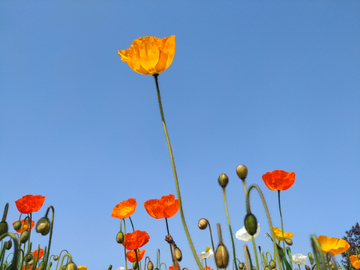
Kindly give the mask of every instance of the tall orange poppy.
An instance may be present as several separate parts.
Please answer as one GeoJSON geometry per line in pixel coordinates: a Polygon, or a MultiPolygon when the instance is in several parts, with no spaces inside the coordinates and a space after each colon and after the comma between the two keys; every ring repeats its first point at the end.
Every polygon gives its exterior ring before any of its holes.
{"type": "Polygon", "coordinates": [[[29,214],[35,212],[37,212],[42,206],[45,200],[45,197],[41,195],[25,195],[20,199],[16,201],[15,202],[17,209],[23,214],[29,214]]]}
{"type": "MultiPolygon", "coordinates": [[[[136,261],[135,251],[128,251],[126,254],[127,259],[131,262],[132,262],[132,263],[136,261]]],[[[145,250],[137,250],[137,253],[138,261],[141,261],[145,253],[145,250]]]]}
{"type": "MultiPolygon", "coordinates": [[[[176,270],[180,270],[180,265],[177,263],[175,266],[175,268],[176,270]]],[[[172,264],[170,267],[169,265],[169,270],[173,270],[174,268],[172,264]]]]}
{"type": "Polygon", "coordinates": [[[275,170],[272,172],[268,172],[262,176],[262,178],[264,182],[269,189],[274,191],[279,190],[281,191],[289,189],[294,183],[295,181],[295,173],[293,172],[289,172],[289,173],[282,170],[275,170]]]}
{"type": "Polygon", "coordinates": [[[162,72],[168,68],[171,64],[173,60],[175,53],[175,36],[173,35],[162,39],[155,37],[149,36],[141,37],[133,41],[133,44],[129,48],[129,49],[118,51],[122,61],[126,61],[130,68],[136,72],[141,74],[150,75],[158,74],[162,72]]]}
{"type": "Polygon", "coordinates": [[[353,255],[348,258],[350,259],[352,266],[356,269],[360,269],[359,261],[360,259],[355,255],[353,255]]]}
{"type": "Polygon", "coordinates": [[[44,251],[45,250],[41,249],[39,251],[39,258],[37,258],[38,254],[38,250],[37,249],[31,253],[34,254],[35,259],[39,259],[43,257],[44,251]]]}
{"type": "Polygon", "coordinates": [[[137,204],[136,200],[132,198],[129,199],[125,201],[123,201],[118,204],[113,208],[111,216],[117,218],[121,219],[130,217],[135,211],[137,204]]]}
{"type": "Polygon", "coordinates": [[[129,250],[135,250],[143,246],[149,241],[150,237],[146,231],[143,231],[137,230],[131,233],[127,233],[125,236],[125,239],[122,244],[127,248],[125,249],[129,250]],[[125,246],[125,242],[126,242],[126,246],[125,246]]]}
{"type": "Polygon", "coordinates": [[[158,219],[165,218],[169,218],[175,215],[177,212],[179,208],[179,204],[177,199],[175,199],[175,195],[171,194],[170,195],[164,196],[159,200],[160,199],[155,199],[149,200],[144,203],[144,206],[148,214],[152,217],[158,219]]]}
{"type": "Polygon", "coordinates": [[[322,250],[324,254],[328,253],[329,252],[335,256],[344,252],[350,248],[350,244],[346,241],[345,240],[332,237],[328,237],[323,235],[320,235],[317,240],[318,240],[322,250]]]}
{"type": "MultiPolygon", "coordinates": [[[[15,230],[19,233],[21,233],[22,227],[24,227],[23,230],[24,231],[29,229],[28,227],[28,219],[25,219],[25,222],[23,218],[23,220],[20,220],[21,224],[21,226],[19,230],[15,230]]],[[[31,223],[31,227],[30,229],[32,229],[34,227],[35,223],[32,219],[31,223]]],[[[13,227],[14,225],[14,224],[18,221],[14,221],[16,222],[13,222],[13,227]]]]}

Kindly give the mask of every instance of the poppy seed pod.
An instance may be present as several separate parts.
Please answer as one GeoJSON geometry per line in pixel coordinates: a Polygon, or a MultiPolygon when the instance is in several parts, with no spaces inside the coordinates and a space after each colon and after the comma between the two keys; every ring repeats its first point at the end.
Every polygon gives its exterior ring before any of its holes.
{"type": "Polygon", "coordinates": [[[274,260],[271,260],[269,263],[270,268],[272,269],[276,268],[276,264],[274,260]]]}
{"type": "Polygon", "coordinates": [[[240,179],[244,181],[246,179],[248,172],[248,170],[246,166],[241,164],[242,165],[237,166],[236,171],[237,174],[240,179]]]}
{"type": "Polygon", "coordinates": [[[12,246],[12,241],[10,240],[6,242],[6,247],[5,245],[6,249],[6,250],[10,250],[12,246]]]}
{"type": "Polygon", "coordinates": [[[13,226],[14,229],[16,230],[20,230],[21,226],[21,221],[16,221],[13,226]]]}
{"type": "Polygon", "coordinates": [[[219,244],[216,250],[215,255],[215,261],[218,268],[226,268],[229,262],[229,257],[228,252],[224,244],[219,244]]]}
{"type": "Polygon", "coordinates": [[[182,252],[181,251],[177,246],[174,251],[175,258],[180,262],[182,259],[182,252]]]}
{"type": "Polygon", "coordinates": [[[117,243],[121,244],[122,242],[123,244],[124,236],[123,232],[121,232],[121,231],[117,234],[116,239],[117,243]]]}
{"type": "Polygon", "coordinates": [[[221,174],[218,178],[218,182],[221,187],[224,188],[226,187],[229,181],[229,179],[227,175],[225,174],[221,174]]]}
{"type": "Polygon", "coordinates": [[[20,242],[23,243],[27,242],[29,238],[30,234],[29,231],[25,230],[27,231],[23,231],[20,236],[20,242]]]}
{"type": "Polygon", "coordinates": [[[245,216],[244,223],[245,227],[247,232],[252,236],[256,234],[257,230],[257,220],[255,216],[251,213],[249,213],[245,216]]]}
{"type": "Polygon", "coordinates": [[[60,257],[56,255],[53,257],[54,261],[57,261],[59,258],[60,257]]]}
{"type": "Polygon", "coordinates": [[[8,232],[8,225],[6,221],[2,221],[1,223],[0,221],[0,235],[1,235],[8,232]]]}
{"type": "Polygon", "coordinates": [[[152,262],[150,260],[147,265],[147,269],[149,270],[153,270],[154,266],[152,262]]]}
{"type": "Polygon", "coordinates": [[[287,245],[291,246],[293,243],[293,241],[291,239],[287,238],[285,238],[285,241],[287,245]]]}
{"type": "Polygon", "coordinates": [[[207,228],[208,223],[206,219],[203,218],[199,220],[198,225],[199,229],[203,230],[207,228]]]}
{"type": "Polygon", "coordinates": [[[48,218],[46,217],[41,218],[37,223],[36,226],[36,230],[37,232],[42,234],[44,236],[48,234],[50,230],[50,222],[48,218]]]}
{"type": "Polygon", "coordinates": [[[71,262],[68,264],[67,265],[65,269],[66,270],[77,270],[77,266],[72,262],[71,262]]]}

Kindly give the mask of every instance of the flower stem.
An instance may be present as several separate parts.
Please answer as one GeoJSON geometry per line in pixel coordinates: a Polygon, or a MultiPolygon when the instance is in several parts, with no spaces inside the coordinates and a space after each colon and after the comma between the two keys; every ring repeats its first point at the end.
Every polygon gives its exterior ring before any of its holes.
{"type": "Polygon", "coordinates": [[[230,221],[228,210],[227,204],[226,197],[225,187],[222,188],[223,194],[225,207],[229,229],[231,237],[232,243],[233,255],[234,257],[233,264],[235,264],[235,266],[236,270],[238,270],[238,268],[236,262],[235,243],[234,245],[234,242],[233,235],[231,226],[230,221]]]}
{"type": "Polygon", "coordinates": [[[281,209],[280,196],[280,190],[278,190],[278,195],[279,209],[281,221],[282,238],[283,243],[283,247],[284,253],[286,253],[285,248],[285,240],[284,236],[283,221],[281,209]]]}
{"type": "Polygon", "coordinates": [[[257,253],[255,239],[253,235],[251,236],[253,245],[254,251],[256,262],[257,269],[260,269],[259,266],[258,258],[257,253]]]}
{"type": "MultiPolygon", "coordinates": [[[[176,270],[175,265],[174,256],[172,248],[172,244],[168,244],[170,245],[171,259],[172,257],[173,266],[173,270],[176,270]]],[[[167,231],[167,234],[170,235],[169,229],[168,222],[167,218],[165,218],[167,231]]]]}
{"type": "Polygon", "coordinates": [[[122,223],[123,221],[124,227],[124,249],[125,265],[125,269],[127,270],[128,268],[127,269],[127,264],[126,249],[126,230],[125,219],[121,219],[122,223]]]}
{"type": "Polygon", "coordinates": [[[203,269],[203,268],[198,258],[189,233],[185,220],[182,204],[179,185],[178,180],[175,164],[169,137],[168,134],[165,121],[162,105],[160,93],[158,81],[158,75],[160,74],[154,74],[155,81],[157,90],[157,94],[158,98],[160,112],[162,120],[164,132],[166,137],[168,147],[174,176],[176,189],[177,193],[177,198],[178,198],[180,214],[183,226],[190,246],[194,257],[198,266],[199,266],[199,269],[203,269]]]}
{"type": "MultiPolygon", "coordinates": [[[[213,251],[214,253],[215,251],[215,249],[213,239],[212,232],[211,228],[210,223],[207,219],[205,219],[209,227],[210,234],[211,240],[213,251]]],[[[218,266],[216,265],[217,270],[218,270],[218,266]]]]}

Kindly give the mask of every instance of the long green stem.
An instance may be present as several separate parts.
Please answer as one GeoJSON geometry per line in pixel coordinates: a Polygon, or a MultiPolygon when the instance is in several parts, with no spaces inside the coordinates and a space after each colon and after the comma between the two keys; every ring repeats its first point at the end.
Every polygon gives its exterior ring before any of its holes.
{"type": "Polygon", "coordinates": [[[44,269],[46,269],[50,255],[50,251],[52,236],[53,232],[54,218],[54,207],[51,205],[50,205],[47,210],[45,215],[47,218],[48,213],[51,208],[52,212],[52,216],[50,230],[50,234],[49,238],[48,247],[46,254],[44,257],[44,269]]]}
{"type": "Polygon", "coordinates": [[[158,81],[158,74],[154,74],[155,81],[157,90],[157,94],[158,98],[160,112],[162,120],[164,132],[166,137],[168,147],[174,176],[176,189],[177,193],[177,197],[179,204],[180,215],[185,232],[190,246],[194,257],[198,266],[199,266],[199,269],[203,269],[203,268],[198,258],[193,244],[186,224],[182,205],[182,200],[181,198],[179,184],[176,170],[175,163],[169,138],[166,126],[161,99],[158,81]]]}
{"type": "MultiPolygon", "coordinates": [[[[213,251],[214,253],[215,251],[215,249],[213,239],[212,232],[211,228],[210,223],[207,219],[205,219],[209,227],[209,229],[211,240],[213,251]]],[[[216,265],[217,270],[218,270],[218,266],[216,265]]]]}
{"type": "Polygon", "coordinates": [[[233,264],[235,264],[235,266],[236,270],[238,270],[238,268],[236,262],[235,243],[234,245],[234,242],[233,235],[231,226],[230,221],[228,210],[227,204],[226,197],[225,187],[222,188],[223,194],[225,207],[229,229],[231,237],[232,243],[233,255],[234,257],[233,264]]]}
{"type": "MultiPolygon", "coordinates": [[[[170,242],[169,246],[170,244],[171,259],[172,257],[173,266],[173,270],[176,270],[175,266],[174,255],[172,249],[172,245],[170,242]]],[[[169,229],[168,222],[167,218],[165,218],[167,231],[167,234],[170,235],[169,229]]]]}
{"type": "Polygon", "coordinates": [[[127,266],[126,249],[126,230],[125,219],[122,219],[124,227],[124,250],[125,264],[125,268],[126,270],[128,269],[127,266]]]}
{"type": "Polygon", "coordinates": [[[258,258],[257,253],[256,247],[255,240],[254,236],[251,236],[253,245],[254,252],[255,256],[257,269],[260,269],[259,266],[258,258]]]}
{"type": "Polygon", "coordinates": [[[280,194],[280,190],[278,190],[278,195],[279,209],[281,221],[282,238],[283,243],[283,247],[284,253],[286,253],[285,248],[285,241],[284,234],[283,221],[281,209],[280,194]]]}

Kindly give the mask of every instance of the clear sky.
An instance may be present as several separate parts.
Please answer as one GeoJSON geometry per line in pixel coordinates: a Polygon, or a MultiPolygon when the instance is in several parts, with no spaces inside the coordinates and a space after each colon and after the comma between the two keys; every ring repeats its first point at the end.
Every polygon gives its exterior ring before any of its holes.
{"type": "MultiPolygon", "coordinates": [[[[134,39],[144,36],[176,36],[176,54],[172,64],[159,78],[165,114],[178,172],[186,220],[198,254],[211,244],[208,231],[199,231],[197,221],[204,217],[210,221],[217,245],[216,223],[222,224],[225,245],[231,249],[222,193],[216,179],[223,172],[229,176],[227,195],[231,223],[234,233],[242,227],[246,211],[242,184],[235,173],[236,165],[245,164],[249,170],[247,184],[259,184],[267,200],[274,226],[281,227],[276,193],[267,189],[261,178],[264,173],[278,169],[296,173],[295,185],[281,194],[284,229],[294,234],[292,252],[306,254],[311,250],[309,237],[313,234],[341,238],[359,219],[360,139],[360,1],[161,1],[4,1],[0,2],[0,166],[1,186],[0,207],[10,202],[8,218],[9,225],[19,217],[14,201],[27,194],[44,195],[46,199],[43,208],[33,216],[35,220],[41,219],[49,205],[55,206],[54,232],[51,253],[56,254],[65,248],[71,253],[76,264],[95,269],[124,266],[123,248],[114,240],[119,229],[119,220],[111,217],[112,208],[124,199],[135,198],[139,204],[132,218],[135,229],[148,231],[150,238],[145,254],[156,264],[156,249],[161,248],[161,261],[170,265],[169,247],[164,240],[166,233],[165,221],[152,219],[143,208],[144,201],[176,193],[168,151],[160,118],[153,76],[137,74],[118,56],[118,50],[128,49],[134,39]]],[[[176,243],[183,251],[182,267],[197,269],[181,224],[180,215],[176,214],[169,222],[170,231],[176,243]]],[[[270,230],[259,197],[255,192],[251,197],[252,210],[259,220],[262,230],[256,240],[263,250],[272,252],[270,240],[263,235],[270,230]]],[[[33,234],[33,246],[46,244],[49,238],[33,234]]],[[[243,243],[235,238],[237,257],[243,262],[243,243]]],[[[214,262],[211,258],[207,263],[214,268],[214,262]]]]}

